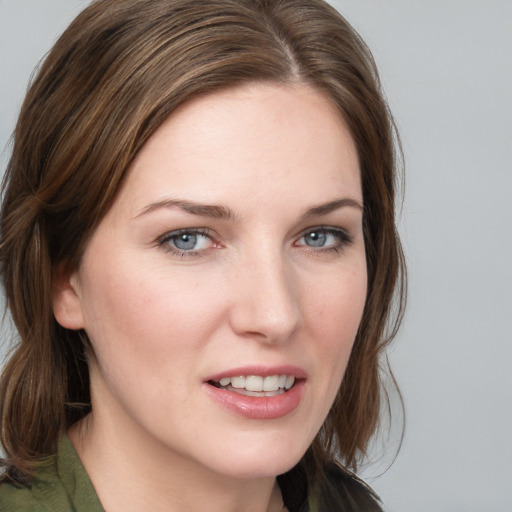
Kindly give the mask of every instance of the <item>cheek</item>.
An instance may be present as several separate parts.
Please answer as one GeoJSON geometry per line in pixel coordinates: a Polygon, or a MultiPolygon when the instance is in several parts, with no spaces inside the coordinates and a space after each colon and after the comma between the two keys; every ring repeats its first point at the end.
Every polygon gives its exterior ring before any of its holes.
{"type": "Polygon", "coordinates": [[[188,280],[165,279],[161,272],[152,277],[147,272],[144,278],[133,273],[129,278],[123,278],[124,272],[107,278],[100,276],[91,289],[87,315],[88,333],[95,355],[95,376],[92,380],[96,387],[96,402],[109,403],[110,396],[135,418],[143,424],[149,402],[159,411],[147,416],[159,424],[165,424],[177,409],[186,411],[188,398],[197,378],[195,369],[216,322],[213,297],[205,297],[205,290],[188,280]]]}
{"type": "Polygon", "coordinates": [[[199,349],[218,312],[216,306],[219,302],[214,300],[214,292],[186,276],[182,277],[178,275],[170,276],[162,271],[142,272],[121,270],[104,275],[100,272],[90,273],[92,279],[88,281],[89,285],[84,291],[84,315],[86,319],[86,330],[98,356],[103,355],[104,362],[115,361],[115,366],[134,364],[144,360],[149,373],[158,371],[164,367],[169,360],[174,359],[182,352],[192,358],[195,348],[199,349]]]}
{"type": "Polygon", "coordinates": [[[319,330],[325,330],[328,339],[332,340],[354,336],[357,331],[362,315],[365,304],[367,291],[367,276],[366,267],[361,261],[356,265],[352,265],[351,271],[340,272],[333,272],[322,279],[318,278],[309,282],[302,294],[306,301],[306,308],[311,323],[319,330]]]}
{"type": "Polygon", "coordinates": [[[359,264],[350,272],[331,275],[331,278],[322,283],[318,283],[314,288],[317,292],[309,294],[307,306],[310,333],[312,340],[310,349],[316,353],[316,359],[322,367],[318,370],[325,376],[326,386],[331,389],[330,393],[336,392],[342,380],[360,323],[365,304],[367,291],[367,277],[365,265],[359,264]]]}

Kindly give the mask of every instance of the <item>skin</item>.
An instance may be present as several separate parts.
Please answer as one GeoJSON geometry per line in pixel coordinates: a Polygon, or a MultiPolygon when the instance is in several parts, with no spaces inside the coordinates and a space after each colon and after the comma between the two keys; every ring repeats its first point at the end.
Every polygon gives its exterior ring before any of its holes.
{"type": "Polygon", "coordinates": [[[364,307],[367,282],[362,222],[362,196],[357,152],[348,128],[328,98],[306,85],[285,86],[259,83],[202,96],[178,108],[140,151],[113,206],[99,224],[82,257],[80,267],[70,275],[58,275],[53,307],[57,320],[66,328],[86,330],[95,353],[90,360],[93,412],[68,432],[107,512],[128,511],[280,511],[282,502],[274,477],[296,465],[322,425],[341,383],[364,307]],[[205,378],[247,364],[269,367],[293,364],[305,373],[303,394],[297,409],[277,419],[249,419],[224,408],[208,394],[205,378]],[[169,199],[220,206],[232,214],[227,218],[209,215],[212,211],[187,211],[169,199]],[[178,250],[176,230],[203,229],[193,250],[178,250]],[[304,218],[306,210],[331,203],[330,212],[316,210],[304,218]]]}

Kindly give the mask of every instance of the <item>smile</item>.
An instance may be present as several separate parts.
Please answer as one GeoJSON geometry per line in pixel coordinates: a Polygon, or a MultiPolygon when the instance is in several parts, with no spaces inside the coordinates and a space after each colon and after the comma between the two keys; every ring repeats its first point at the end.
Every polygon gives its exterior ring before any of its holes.
{"type": "Polygon", "coordinates": [[[277,375],[265,376],[255,375],[224,377],[217,381],[209,381],[210,384],[218,388],[224,389],[228,391],[232,391],[247,396],[259,397],[270,396],[278,396],[290,390],[295,385],[295,377],[291,375],[282,374],[284,375],[277,375]]]}

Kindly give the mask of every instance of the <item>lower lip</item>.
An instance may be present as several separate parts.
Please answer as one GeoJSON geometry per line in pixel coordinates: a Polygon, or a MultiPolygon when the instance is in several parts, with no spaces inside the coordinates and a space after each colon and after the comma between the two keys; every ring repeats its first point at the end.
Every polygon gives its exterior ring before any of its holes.
{"type": "Polygon", "coordinates": [[[204,384],[208,393],[215,401],[228,410],[246,418],[260,420],[277,419],[285,416],[291,413],[297,408],[301,401],[304,394],[305,384],[305,380],[298,380],[291,389],[280,395],[268,397],[269,396],[255,397],[242,395],[235,392],[215,387],[207,383],[204,384]]]}

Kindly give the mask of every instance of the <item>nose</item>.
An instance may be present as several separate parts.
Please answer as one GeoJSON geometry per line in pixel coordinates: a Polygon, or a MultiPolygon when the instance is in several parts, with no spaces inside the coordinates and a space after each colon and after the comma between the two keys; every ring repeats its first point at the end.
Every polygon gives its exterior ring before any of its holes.
{"type": "Polygon", "coordinates": [[[255,256],[247,260],[238,270],[232,280],[233,292],[233,302],[230,314],[231,327],[237,335],[258,339],[267,343],[280,343],[289,339],[299,327],[302,319],[299,295],[299,283],[292,268],[280,254],[255,256]]]}

